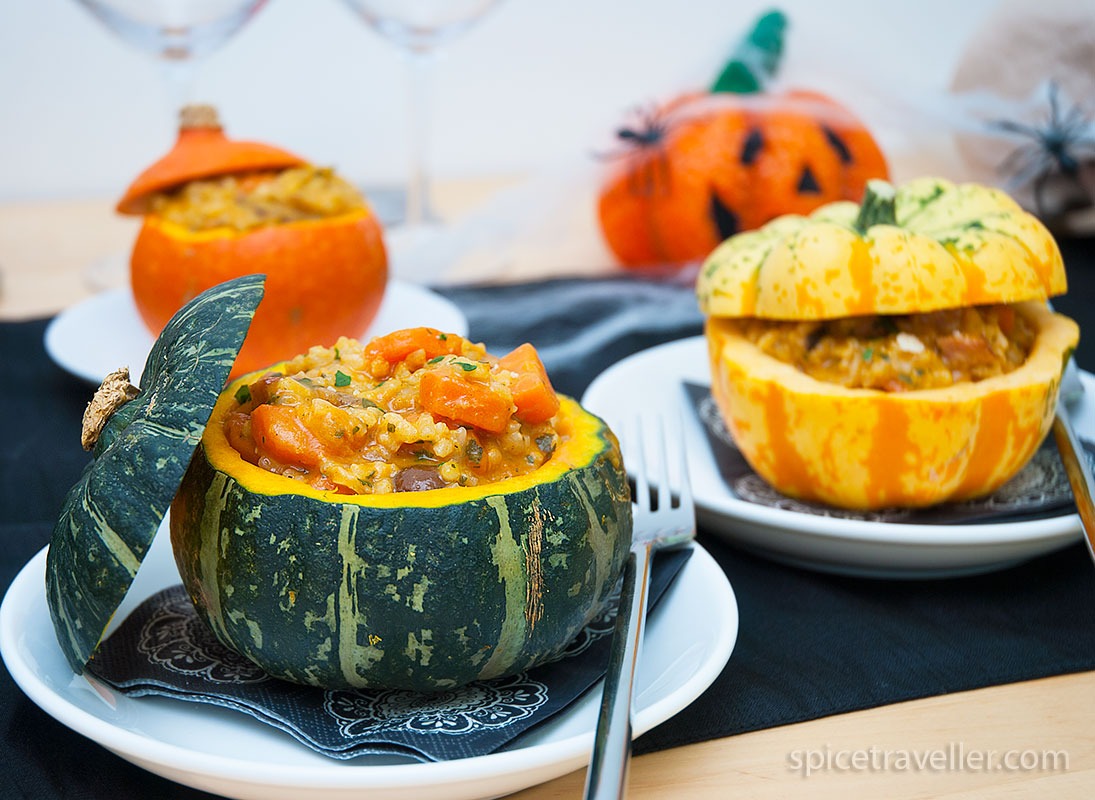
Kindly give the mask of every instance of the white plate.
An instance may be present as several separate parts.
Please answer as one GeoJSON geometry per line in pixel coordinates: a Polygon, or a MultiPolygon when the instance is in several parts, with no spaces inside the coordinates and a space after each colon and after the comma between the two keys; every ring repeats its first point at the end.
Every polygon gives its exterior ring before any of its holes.
{"type": "MultiPolygon", "coordinates": [[[[880,577],[942,577],[997,569],[1057,549],[1080,538],[1080,518],[1074,513],[1040,520],[968,525],[931,525],[838,519],[774,508],[742,500],[731,493],[722,479],[700,423],[691,411],[681,413],[687,402],[682,381],[711,385],[704,337],[694,337],[661,345],[635,354],[610,367],[591,384],[583,397],[583,404],[615,426],[646,411],[684,416],[690,473],[699,516],[705,530],[764,555],[790,563],[836,573],[880,577]]],[[[1086,373],[1081,376],[1088,392],[1071,411],[1077,430],[1089,434],[1095,429],[1095,379],[1086,373]]]]}
{"type": "MultiPolygon", "coordinates": [[[[45,335],[45,347],[52,360],[65,370],[96,385],[110,372],[122,366],[129,366],[133,383],[138,383],[154,338],[143,324],[128,288],[120,288],[99,293],[62,311],[48,326],[45,335]]],[[[467,320],[461,311],[451,302],[430,290],[414,284],[393,280],[388,284],[385,296],[376,318],[360,338],[367,338],[405,327],[428,326],[463,336],[468,332],[467,320]]]]}
{"type": "MultiPolygon", "coordinates": [[[[60,722],[143,768],[185,785],[234,798],[261,800],[314,800],[412,798],[416,800],[482,798],[511,793],[579,769],[589,761],[600,698],[599,688],[589,692],[569,708],[531,733],[519,749],[439,763],[412,763],[406,760],[365,756],[346,762],[331,760],[301,745],[288,735],[237,712],[161,698],[129,698],[74,675],[57,645],[46,602],[44,584],[45,548],[24,567],[10,587],[0,609],[0,650],[11,676],[31,700],[60,722]]],[[[702,693],[722,671],[735,644],[738,622],[736,599],[723,571],[699,545],[651,617],[637,677],[634,732],[637,736],[677,713],[702,693]]],[[[122,620],[143,598],[179,580],[171,554],[168,534],[161,530],[115,619],[122,620]]]]}

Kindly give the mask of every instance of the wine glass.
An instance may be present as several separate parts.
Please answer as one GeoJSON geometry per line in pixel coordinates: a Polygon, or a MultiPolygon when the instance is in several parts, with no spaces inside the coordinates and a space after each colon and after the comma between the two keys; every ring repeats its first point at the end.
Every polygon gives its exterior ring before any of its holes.
{"type": "Polygon", "coordinates": [[[441,47],[461,35],[493,7],[500,0],[343,0],[347,5],[377,32],[400,48],[407,57],[410,154],[409,173],[406,191],[404,225],[413,230],[438,226],[441,221],[431,207],[429,172],[427,168],[430,98],[433,60],[441,47]]]}
{"type": "MultiPolygon", "coordinates": [[[[216,50],[235,34],[265,5],[268,0],[77,0],[102,24],[128,44],[159,59],[163,72],[171,114],[175,115],[186,105],[193,102],[193,88],[196,62],[216,50]]],[[[106,258],[88,265],[85,276],[88,285],[95,290],[111,288],[124,282],[126,265],[124,255],[106,258]]],[[[173,118],[172,131],[178,126],[173,118]]]]}
{"type": "Polygon", "coordinates": [[[172,114],[193,100],[194,62],[216,50],[235,34],[266,4],[267,0],[76,0],[111,31],[130,45],[160,59],[169,92],[172,114]]]}

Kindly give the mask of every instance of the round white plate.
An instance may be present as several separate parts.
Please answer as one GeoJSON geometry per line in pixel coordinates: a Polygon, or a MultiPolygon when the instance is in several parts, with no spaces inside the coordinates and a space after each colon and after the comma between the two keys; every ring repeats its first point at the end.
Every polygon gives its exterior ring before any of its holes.
{"type": "MultiPolygon", "coordinates": [[[[648,412],[683,417],[690,474],[699,517],[706,531],[767,556],[790,563],[835,573],[881,577],[925,578],[965,574],[996,569],[1057,549],[1080,538],[1079,516],[1072,513],[1041,520],[963,525],[931,525],[838,519],[774,508],[742,500],[732,493],[721,478],[700,422],[687,406],[682,381],[711,385],[704,337],[694,337],[661,345],[630,356],[609,368],[590,385],[581,403],[615,427],[648,412]]],[[[1087,393],[1071,410],[1073,422],[1079,432],[1089,434],[1095,429],[1095,381],[1090,374],[1081,374],[1087,393]]]]}
{"type": "MultiPolygon", "coordinates": [[[[65,370],[96,385],[110,372],[122,366],[129,366],[133,383],[138,383],[154,339],[140,318],[129,288],[118,288],[99,293],[64,310],[51,321],[45,333],[45,347],[52,360],[65,370]]],[[[393,280],[388,285],[384,299],[374,321],[360,338],[364,339],[405,327],[426,326],[461,335],[468,333],[467,319],[455,305],[431,290],[414,284],[393,280]]]]}
{"type": "MultiPolygon", "coordinates": [[[[581,768],[589,761],[601,692],[596,687],[555,718],[537,728],[515,750],[439,763],[414,763],[401,759],[364,756],[345,762],[329,759],[301,745],[288,735],[240,713],[163,698],[130,698],[73,674],[57,645],[46,602],[44,580],[45,548],[24,567],[10,587],[0,609],[0,650],[11,676],[32,701],[63,724],[145,769],[180,783],[233,798],[261,800],[318,800],[406,798],[455,800],[499,796],[532,786],[581,768]]],[[[713,682],[728,661],[737,636],[738,614],[734,594],[722,570],[707,552],[696,544],[694,553],[649,620],[636,683],[634,732],[637,736],[682,710],[713,682]]],[[[144,597],[179,581],[167,534],[162,528],[115,619],[122,620],[144,597]]]]}

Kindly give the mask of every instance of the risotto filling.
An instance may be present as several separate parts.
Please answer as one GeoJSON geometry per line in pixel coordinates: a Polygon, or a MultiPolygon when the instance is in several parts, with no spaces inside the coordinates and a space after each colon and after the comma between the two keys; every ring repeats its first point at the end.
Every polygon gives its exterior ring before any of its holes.
{"type": "Polygon", "coordinates": [[[742,334],[768,355],[793,365],[815,379],[851,387],[896,392],[944,387],[961,382],[974,382],[1013,371],[1022,365],[1030,354],[1036,334],[1032,324],[1011,305],[999,304],[936,311],[922,314],[857,317],[823,321],[795,322],[752,319],[742,322],[742,334]]]}
{"type": "Polygon", "coordinates": [[[362,195],[349,183],[335,174],[331,168],[304,166],[273,172],[255,172],[191,181],[170,192],[153,195],[150,200],[150,210],[156,215],[194,231],[228,227],[239,232],[277,224],[342,215],[366,207],[362,195]]]}
{"type": "Polygon", "coordinates": [[[528,343],[499,358],[487,354],[483,345],[429,328],[415,328],[393,332],[363,345],[353,339],[341,338],[333,348],[316,347],[236,391],[237,408],[225,418],[225,433],[232,446],[250,463],[318,489],[350,494],[376,494],[475,485],[525,474],[545,464],[561,440],[553,423],[560,404],[537,353],[528,343]]]}

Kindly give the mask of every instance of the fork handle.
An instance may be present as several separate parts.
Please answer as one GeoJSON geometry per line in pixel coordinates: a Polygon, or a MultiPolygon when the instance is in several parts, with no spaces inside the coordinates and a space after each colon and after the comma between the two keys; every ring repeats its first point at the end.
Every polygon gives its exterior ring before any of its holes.
{"type": "Polygon", "coordinates": [[[618,612],[616,619],[593,749],[585,787],[585,800],[609,800],[623,797],[626,788],[631,752],[632,724],[632,693],[645,622],[651,553],[650,544],[642,544],[631,549],[625,568],[618,612]]]}

